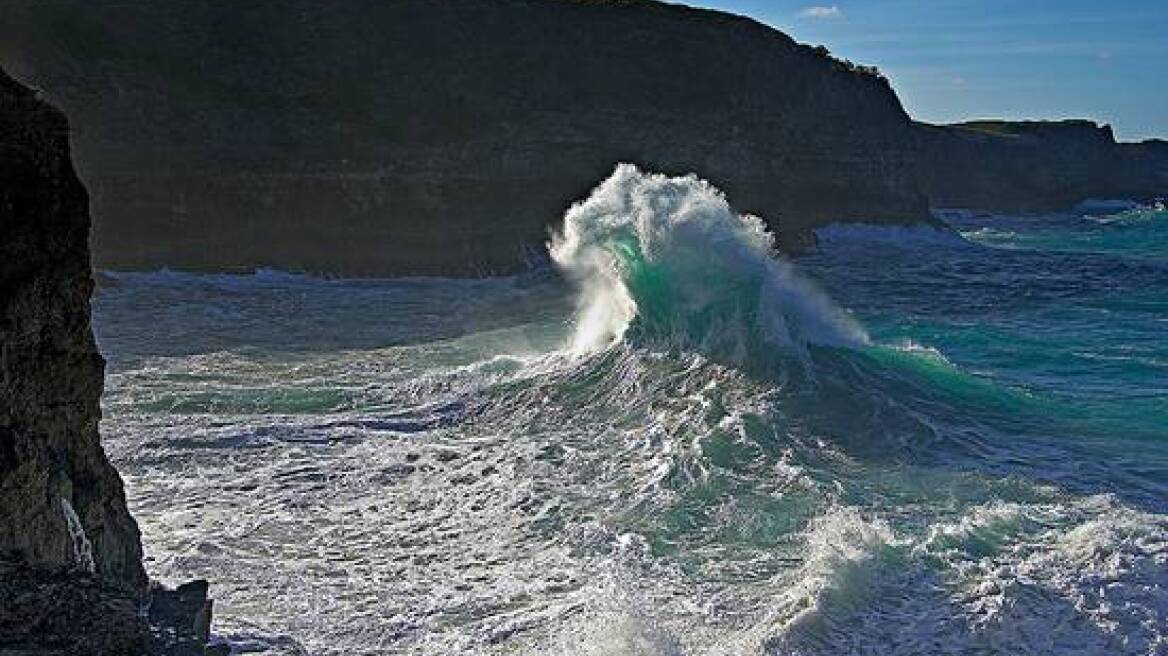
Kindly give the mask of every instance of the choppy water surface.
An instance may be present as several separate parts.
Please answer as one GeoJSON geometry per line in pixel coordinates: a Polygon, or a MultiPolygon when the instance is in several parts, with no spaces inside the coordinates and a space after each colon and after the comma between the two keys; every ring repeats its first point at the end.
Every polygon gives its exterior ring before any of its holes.
{"type": "Polygon", "coordinates": [[[143,531],[151,574],[168,581],[205,577],[213,583],[219,630],[239,648],[294,654],[1166,654],[1168,639],[1168,213],[1140,209],[1108,217],[950,217],[956,232],[829,228],[820,252],[789,263],[768,258],[769,237],[757,221],[735,217],[717,191],[691,178],[666,179],[623,168],[567,216],[565,232],[552,243],[553,270],[494,280],[341,281],[266,272],[251,276],[123,274],[95,300],[95,326],[109,363],[102,429],[143,531]]]}

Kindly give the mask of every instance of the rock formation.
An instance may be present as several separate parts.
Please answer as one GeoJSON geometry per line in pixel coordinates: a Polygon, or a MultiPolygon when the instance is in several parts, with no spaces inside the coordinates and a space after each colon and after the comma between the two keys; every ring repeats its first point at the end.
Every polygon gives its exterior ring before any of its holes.
{"type": "Polygon", "coordinates": [[[913,162],[911,123],[887,81],[869,69],[851,66],[744,17],[641,0],[361,0],[339,3],[300,0],[248,3],[172,2],[168,0],[10,0],[0,32],[0,53],[68,112],[76,127],[80,169],[94,194],[95,256],[100,267],[250,268],[257,265],[357,274],[469,274],[515,270],[531,252],[542,254],[548,228],[622,161],[670,173],[697,172],[727,192],[739,209],[767,217],[787,248],[806,243],[812,228],[833,220],[912,221],[928,214],[913,162]]]}
{"type": "Polygon", "coordinates": [[[0,553],[46,569],[87,571],[137,592],[146,586],[138,529],[127,510],[119,476],[106,458],[97,436],[104,365],[90,330],[89,298],[92,288],[88,247],[89,218],[87,193],[72,170],[65,117],[5,75],[0,74],[0,238],[0,553]]]}
{"type": "Polygon", "coordinates": [[[924,188],[934,207],[965,208],[1005,212],[1039,212],[1063,210],[1089,198],[1146,199],[1168,193],[1168,142],[1152,140],[1141,143],[1116,143],[1110,127],[1083,120],[1059,121],[982,121],[943,126],[920,125],[921,174],[924,188]]]}
{"type": "Polygon", "coordinates": [[[67,123],[63,115],[0,71],[0,418],[0,654],[73,654],[123,656],[136,653],[202,654],[211,610],[204,581],[175,589],[147,588],[138,527],[128,512],[120,478],[104,454],[98,432],[104,365],[91,333],[89,298],[93,287],[88,247],[89,219],[87,195],[71,165],[67,123]],[[146,619],[139,610],[154,605],[146,619]]]}

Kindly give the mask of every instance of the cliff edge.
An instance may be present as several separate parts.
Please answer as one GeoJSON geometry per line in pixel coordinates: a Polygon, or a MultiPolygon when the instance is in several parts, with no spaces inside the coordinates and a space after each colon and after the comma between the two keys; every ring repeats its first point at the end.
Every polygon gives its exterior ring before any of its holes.
{"type": "Polygon", "coordinates": [[[0,54],[69,114],[75,126],[78,167],[93,193],[95,259],[99,268],[182,268],[227,270],[260,266],[345,274],[393,275],[412,274],[468,275],[514,271],[533,253],[542,255],[549,228],[622,161],[669,173],[695,172],[724,190],[741,210],[764,216],[788,250],[809,243],[812,229],[835,220],[906,222],[927,217],[927,203],[915,173],[912,125],[887,81],[872,70],[841,62],[746,17],[643,0],[357,0],[346,2],[173,3],[167,0],[11,0],[0,33],[0,54]]]}
{"type": "Polygon", "coordinates": [[[918,124],[922,183],[932,206],[1018,213],[1062,211],[1090,198],[1146,200],[1168,193],[1168,143],[1154,139],[1140,143],[1117,143],[1110,127],[1085,120],[1043,121],[1007,121],[987,120],[940,126],[918,124]]]}

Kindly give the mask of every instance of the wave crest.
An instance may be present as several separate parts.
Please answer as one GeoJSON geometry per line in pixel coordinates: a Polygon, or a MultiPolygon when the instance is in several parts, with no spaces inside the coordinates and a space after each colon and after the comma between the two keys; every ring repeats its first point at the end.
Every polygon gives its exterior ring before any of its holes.
{"type": "Polygon", "coordinates": [[[768,345],[804,350],[808,344],[851,347],[866,345],[869,338],[856,321],[795,272],[791,264],[774,253],[774,238],[759,217],[735,214],[721,190],[691,174],[679,177],[644,173],[631,164],[619,164],[609,178],[567,212],[562,231],[553,234],[548,247],[553,263],[579,287],[579,307],[571,346],[574,351],[589,351],[604,347],[631,334],[690,347],[740,361],[768,345]]]}

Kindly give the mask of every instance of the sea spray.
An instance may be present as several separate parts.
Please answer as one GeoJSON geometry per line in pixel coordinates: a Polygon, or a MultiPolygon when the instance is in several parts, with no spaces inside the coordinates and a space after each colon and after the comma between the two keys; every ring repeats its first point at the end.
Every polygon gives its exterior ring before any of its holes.
{"type": "Polygon", "coordinates": [[[722,191],[693,175],[677,177],[643,173],[631,164],[621,164],[586,200],[573,206],[566,214],[562,231],[554,234],[548,246],[554,264],[578,286],[578,310],[570,347],[577,352],[592,350],[622,339],[631,330],[641,338],[683,345],[741,362],[761,348],[778,346],[803,351],[808,344],[855,347],[869,343],[866,333],[851,317],[795,272],[791,264],[774,254],[774,238],[759,217],[734,213],[722,191]]]}

